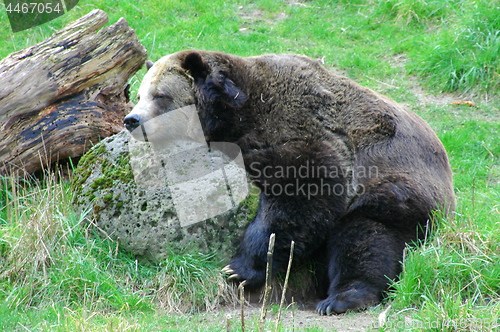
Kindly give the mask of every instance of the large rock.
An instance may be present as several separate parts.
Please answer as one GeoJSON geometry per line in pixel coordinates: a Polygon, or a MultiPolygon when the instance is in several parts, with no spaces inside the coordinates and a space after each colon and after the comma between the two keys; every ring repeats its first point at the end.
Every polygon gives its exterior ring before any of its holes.
{"type": "MultiPolygon", "coordinates": [[[[125,130],[104,140],[92,148],[80,161],[72,179],[72,185],[75,191],[75,205],[81,210],[88,209],[100,233],[118,241],[121,247],[139,256],[155,261],[160,260],[171,252],[180,253],[195,251],[206,253],[215,253],[219,259],[227,260],[234,254],[245,225],[255,212],[258,201],[257,196],[251,194],[239,205],[242,193],[241,180],[238,194],[234,188],[230,196],[223,193],[231,186],[226,183],[213,187],[219,173],[202,174],[196,179],[186,178],[184,182],[167,184],[165,176],[171,179],[175,177],[164,166],[161,155],[156,154],[148,143],[136,141],[125,130]],[[200,199],[203,195],[208,198],[208,202],[200,199]],[[204,210],[199,207],[208,206],[204,210]]],[[[175,160],[182,167],[175,176],[182,179],[184,172],[189,172],[189,164],[194,164],[194,168],[199,171],[204,169],[203,160],[212,165],[223,162],[220,156],[214,155],[212,150],[209,157],[207,153],[187,154],[175,160]]],[[[241,177],[241,173],[234,164],[226,163],[223,172],[226,179],[241,177]]]]}

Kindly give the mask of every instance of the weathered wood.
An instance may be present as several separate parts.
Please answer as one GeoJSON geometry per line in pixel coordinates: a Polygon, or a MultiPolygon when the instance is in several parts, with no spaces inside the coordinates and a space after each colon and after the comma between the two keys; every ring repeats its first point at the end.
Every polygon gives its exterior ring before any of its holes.
{"type": "Polygon", "coordinates": [[[95,10],[38,44],[11,54],[0,62],[0,173],[4,174],[19,169],[29,172],[33,172],[56,161],[70,157],[74,158],[82,155],[98,140],[121,131],[123,117],[133,106],[128,99],[128,80],[146,61],[146,50],[139,42],[134,30],[130,28],[123,18],[112,25],[101,29],[108,21],[106,13],[100,10],[95,10]]]}

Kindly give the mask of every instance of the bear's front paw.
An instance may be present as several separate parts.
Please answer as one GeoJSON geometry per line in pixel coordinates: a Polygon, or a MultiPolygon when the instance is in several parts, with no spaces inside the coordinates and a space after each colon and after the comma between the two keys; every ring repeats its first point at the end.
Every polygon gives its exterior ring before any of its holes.
{"type": "Polygon", "coordinates": [[[222,269],[222,273],[228,276],[227,279],[231,281],[239,283],[245,281],[245,287],[249,289],[254,289],[262,286],[265,280],[265,271],[259,271],[248,267],[241,263],[235,258],[231,263],[222,269]]]}
{"type": "Polygon", "coordinates": [[[380,301],[379,300],[376,294],[366,289],[360,289],[352,288],[348,290],[329,297],[326,299],[318,303],[316,310],[320,315],[340,314],[349,311],[364,309],[380,301]]]}

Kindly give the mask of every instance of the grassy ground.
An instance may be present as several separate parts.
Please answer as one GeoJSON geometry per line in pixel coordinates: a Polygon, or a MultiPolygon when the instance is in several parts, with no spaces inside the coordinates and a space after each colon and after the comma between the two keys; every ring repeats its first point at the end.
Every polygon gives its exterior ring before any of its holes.
{"type": "MultiPolygon", "coordinates": [[[[241,0],[237,1],[151,0],[81,0],[78,6],[63,17],[39,27],[14,34],[10,31],[5,10],[0,6],[0,57],[43,40],[69,22],[96,8],[106,10],[112,23],[122,16],[134,28],[152,60],[185,48],[217,50],[242,55],[254,55],[271,52],[300,53],[323,60],[326,65],[408,106],[429,122],[445,145],[453,168],[457,200],[456,218],[440,221],[440,228],[426,244],[406,256],[402,277],[384,305],[368,310],[383,323],[380,331],[420,331],[493,330],[500,325],[500,150],[500,102],[498,94],[500,79],[500,1],[403,0],[393,1],[312,1],[241,0]],[[475,106],[450,104],[460,100],[474,101],[475,106]]],[[[226,331],[226,311],[203,312],[215,306],[221,291],[218,262],[200,255],[174,256],[160,266],[144,265],[117,249],[115,243],[91,236],[91,231],[81,226],[83,218],[70,208],[71,193],[65,183],[49,177],[43,184],[2,178],[0,185],[0,329],[7,331],[167,331],[226,331]],[[183,315],[168,313],[174,308],[183,310],[183,315]]],[[[308,331],[331,330],[336,317],[315,317],[308,331]]],[[[239,318],[232,315],[229,330],[239,330],[239,318]]],[[[136,90],[143,75],[142,70],[130,82],[136,90]]],[[[306,330],[289,322],[282,330],[306,330]]],[[[256,318],[249,318],[248,329],[256,326],[256,318]]]]}

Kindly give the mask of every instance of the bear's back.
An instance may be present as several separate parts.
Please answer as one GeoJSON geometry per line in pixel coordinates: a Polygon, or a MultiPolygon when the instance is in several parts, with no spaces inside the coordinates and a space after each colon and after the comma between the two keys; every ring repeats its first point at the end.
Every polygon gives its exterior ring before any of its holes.
{"type": "MultiPolygon", "coordinates": [[[[352,181],[357,185],[367,184],[375,179],[396,175],[406,178],[412,186],[416,186],[428,200],[429,206],[437,202],[446,210],[452,210],[454,206],[454,197],[452,183],[452,175],[445,149],[432,129],[426,122],[413,112],[405,109],[392,100],[356,83],[348,78],[336,74],[328,70],[317,61],[301,55],[265,55],[246,58],[250,63],[249,70],[254,80],[265,87],[263,101],[274,98],[283,110],[284,114],[276,115],[280,110],[276,110],[273,119],[268,119],[269,126],[268,131],[275,131],[277,127],[287,126],[286,134],[294,135],[288,132],[300,124],[309,129],[309,134],[324,140],[342,140],[351,151],[353,175],[352,181]],[[288,111],[300,107],[300,113],[288,111]],[[259,82],[263,77],[267,80],[267,84],[259,82]],[[284,125],[287,120],[292,126],[284,125]]],[[[304,136],[304,132],[297,133],[304,136]]]]}

